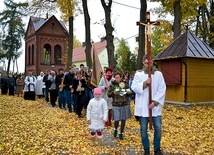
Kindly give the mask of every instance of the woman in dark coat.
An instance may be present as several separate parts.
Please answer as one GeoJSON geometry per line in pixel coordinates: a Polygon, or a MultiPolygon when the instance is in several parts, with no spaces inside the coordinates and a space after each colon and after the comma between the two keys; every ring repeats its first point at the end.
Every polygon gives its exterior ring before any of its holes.
{"type": "Polygon", "coordinates": [[[79,119],[80,117],[81,119],[82,115],[81,113],[83,108],[85,96],[86,82],[84,78],[82,78],[82,76],[80,72],[78,72],[77,71],[76,76],[73,82],[73,86],[74,92],[73,91],[74,97],[74,101],[75,99],[74,106],[75,110],[78,116],[79,119]]]}
{"type": "Polygon", "coordinates": [[[3,75],[5,76],[1,78],[1,91],[2,95],[6,95],[8,91],[8,76],[7,75],[3,75]]]}
{"type": "Polygon", "coordinates": [[[8,80],[9,96],[10,95],[14,95],[14,94],[15,80],[16,79],[14,79],[12,74],[10,74],[8,80]]]}

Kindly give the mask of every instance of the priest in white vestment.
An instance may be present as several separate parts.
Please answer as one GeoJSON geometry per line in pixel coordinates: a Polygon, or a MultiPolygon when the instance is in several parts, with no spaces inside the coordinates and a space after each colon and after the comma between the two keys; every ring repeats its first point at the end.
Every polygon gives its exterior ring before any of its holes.
{"type": "Polygon", "coordinates": [[[32,74],[31,70],[28,75],[28,76],[25,77],[25,81],[24,92],[24,99],[29,100],[35,100],[35,89],[36,81],[36,77],[32,75],[32,74]]]}
{"type": "Polygon", "coordinates": [[[43,96],[44,96],[44,94],[45,82],[43,82],[44,74],[45,73],[41,71],[39,76],[37,77],[37,81],[35,87],[35,93],[39,98],[43,96]]]}

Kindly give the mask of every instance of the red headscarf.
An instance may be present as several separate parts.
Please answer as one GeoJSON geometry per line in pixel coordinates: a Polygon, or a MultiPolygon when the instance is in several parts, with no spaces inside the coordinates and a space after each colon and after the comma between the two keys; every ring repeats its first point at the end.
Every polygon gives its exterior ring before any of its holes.
{"type": "Polygon", "coordinates": [[[112,72],[113,71],[112,68],[106,68],[106,74],[108,71],[112,72]]]}
{"type": "MultiPolygon", "coordinates": [[[[106,79],[109,81],[110,79],[111,81],[112,75],[106,75],[106,79]]],[[[112,72],[113,71],[112,68],[106,68],[106,74],[108,71],[112,72]]]]}

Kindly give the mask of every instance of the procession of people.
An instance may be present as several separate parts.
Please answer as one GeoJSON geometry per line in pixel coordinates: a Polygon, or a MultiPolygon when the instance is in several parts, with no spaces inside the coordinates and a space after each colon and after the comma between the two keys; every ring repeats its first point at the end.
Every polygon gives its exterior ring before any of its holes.
{"type": "Polygon", "coordinates": [[[152,62],[148,62],[148,56],[145,55],[142,62],[144,67],[140,70],[134,71],[130,76],[127,71],[123,74],[111,68],[107,67],[100,77],[99,81],[96,86],[91,83],[92,70],[87,69],[87,71],[82,63],[77,71],[72,65],[67,73],[63,68],[58,69],[58,73],[54,70],[46,70],[45,73],[41,71],[39,76],[35,76],[35,72],[29,71],[26,77],[20,74],[15,78],[11,75],[1,77],[1,92],[3,96],[7,94],[12,95],[16,94],[20,97],[24,94],[24,99],[34,101],[39,98],[44,98],[45,101],[53,107],[57,107],[61,109],[67,109],[69,113],[75,112],[78,118],[86,118],[89,127],[92,147],[95,145],[95,138],[98,138],[98,146],[102,145],[103,132],[105,128],[112,128],[112,134],[116,139],[118,135],[120,140],[125,140],[125,132],[126,120],[130,118],[134,115],[140,123],[140,133],[145,155],[150,155],[150,144],[148,136],[148,125],[150,118],[150,111],[152,111],[152,121],[154,129],[154,155],[163,155],[160,149],[161,137],[161,127],[162,123],[161,118],[161,110],[165,100],[166,86],[162,73],[152,66],[151,71],[151,77],[148,77],[148,63],[154,64],[152,62]],[[152,93],[151,91],[152,99],[150,104],[149,101],[149,86],[152,85],[152,93]],[[131,112],[130,104],[130,100],[134,100],[134,113],[131,112]],[[86,116],[82,114],[84,109],[86,116]]]}

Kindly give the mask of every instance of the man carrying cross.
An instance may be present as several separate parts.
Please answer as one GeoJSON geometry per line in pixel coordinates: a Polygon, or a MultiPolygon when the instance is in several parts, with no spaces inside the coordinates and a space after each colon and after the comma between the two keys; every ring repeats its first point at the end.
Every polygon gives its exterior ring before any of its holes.
{"type": "MultiPolygon", "coordinates": [[[[162,107],[164,104],[166,90],[166,86],[162,73],[152,66],[153,62],[151,58],[150,33],[151,32],[148,33],[149,30],[150,32],[150,28],[147,28],[147,49],[148,54],[143,57],[143,69],[136,72],[131,88],[136,94],[135,101],[135,106],[134,115],[139,117],[140,127],[140,131],[141,135],[142,143],[144,147],[144,153],[145,155],[149,155],[150,153],[150,145],[148,135],[148,123],[150,123],[150,130],[152,128],[151,124],[153,124],[154,130],[154,143],[153,141],[155,155],[162,155],[162,153],[160,149],[161,133],[161,126],[162,122],[161,118],[162,112],[162,107]]],[[[151,25],[150,20],[148,15],[147,17],[147,21],[145,22],[141,22],[138,24],[144,25],[150,27],[151,25]]]]}

